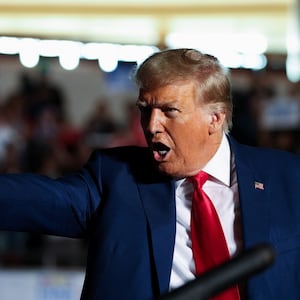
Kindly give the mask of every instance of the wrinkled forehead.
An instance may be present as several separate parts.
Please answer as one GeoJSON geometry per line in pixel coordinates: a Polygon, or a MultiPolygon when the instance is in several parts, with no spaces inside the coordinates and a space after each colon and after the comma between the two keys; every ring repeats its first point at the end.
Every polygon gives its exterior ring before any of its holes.
{"type": "Polygon", "coordinates": [[[178,106],[190,104],[197,104],[199,103],[198,99],[199,97],[197,88],[197,84],[193,81],[177,81],[176,83],[160,86],[156,88],[148,89],[141,88],[139,92],[138,101],[137,103],[140,105],[161,105],[178,106]]]}

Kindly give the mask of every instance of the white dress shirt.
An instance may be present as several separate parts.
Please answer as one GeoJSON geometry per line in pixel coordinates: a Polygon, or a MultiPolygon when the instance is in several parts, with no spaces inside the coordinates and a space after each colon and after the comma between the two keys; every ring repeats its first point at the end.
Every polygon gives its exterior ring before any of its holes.
{"type": "MultiPolygon", "coordinates": [[[[204,184],[203,188],[212,201],[218,213],[230,254],[232,255],[236,253],[242,241],[241,236],[238,230],[240,227],[240,219],[238,205],[238,191],[234,161],[232,157],[228,140],[225,133],[219,148],[213,157],[202,170],[210,175],[208,181],[204,184]]],[[[190,234],[190,222],[192,201],[193,187],[191,183],[185,179],[176,181],[176,228],[175,245],[173,257],[173,262],[170,281],[170,290],[182,285],[195,277],[195,267],[192,254],[190,234]]]]}

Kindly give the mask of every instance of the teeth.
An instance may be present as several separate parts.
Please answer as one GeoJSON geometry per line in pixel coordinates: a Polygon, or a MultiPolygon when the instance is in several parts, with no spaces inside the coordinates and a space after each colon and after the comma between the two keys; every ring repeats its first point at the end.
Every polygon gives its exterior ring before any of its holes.
{"type": "Polygon", "coordinates": [[[166,155],[168,151],[166,150],[161,150],[157,152],[162,156],[165,156],[166,155]]]}

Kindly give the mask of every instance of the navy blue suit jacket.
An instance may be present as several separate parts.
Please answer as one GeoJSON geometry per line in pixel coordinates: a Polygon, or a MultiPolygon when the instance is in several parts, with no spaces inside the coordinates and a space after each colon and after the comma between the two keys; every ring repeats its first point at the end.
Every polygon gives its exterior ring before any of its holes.
{"type": "MultiPolygon", "coordinates": [[[[0,176],[0,228],[4,230],[29,231],[78,238],[89,237],[89,247],[85,281],[82,296],[86,300],[113,300],[117,299],[130,300],[149,300],[168,291],[175,235],[175,190],[173,180],[157,173],[152,163],[151,155],[147,148],[131,147],[95,151],[84,168],[76,174],[55,180],[42,176],[30,174],[0,176]]],[[[244,247],[247,248],[261,242],[268,242],[274,247],[277,254],[275,262],[270,268],[249,280],[248,285],[249,300],[284,299],[300,299],[300,160],[298,156],[273,150],[265,150],[241,145],[230,139],[231,148],[234,154],[238,181],[242,218],[244,247]],[[264,188],[255,188],[255,182],[261,183],[264,188]]]]}

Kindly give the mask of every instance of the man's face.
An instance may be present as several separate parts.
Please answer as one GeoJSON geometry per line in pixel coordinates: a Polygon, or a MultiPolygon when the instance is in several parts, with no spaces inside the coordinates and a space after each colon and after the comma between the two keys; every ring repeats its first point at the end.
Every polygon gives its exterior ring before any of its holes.
{"type": "Polygon", "coordinates": [[[215,153],[221,141],[222,135],[222,125],[224,121],[224,114],[215,114],[208,111],[204,106],[200,106],[197,93],[196,84],[191,81],[182,81],[174,84],[165,86],[152,90],[141,90],[137,104],[141,111],[141,122],[148,145],[152,149],[153,157],[160,171],[175,178],[180,178],[193,175],[202,169],[215,153]]]}

